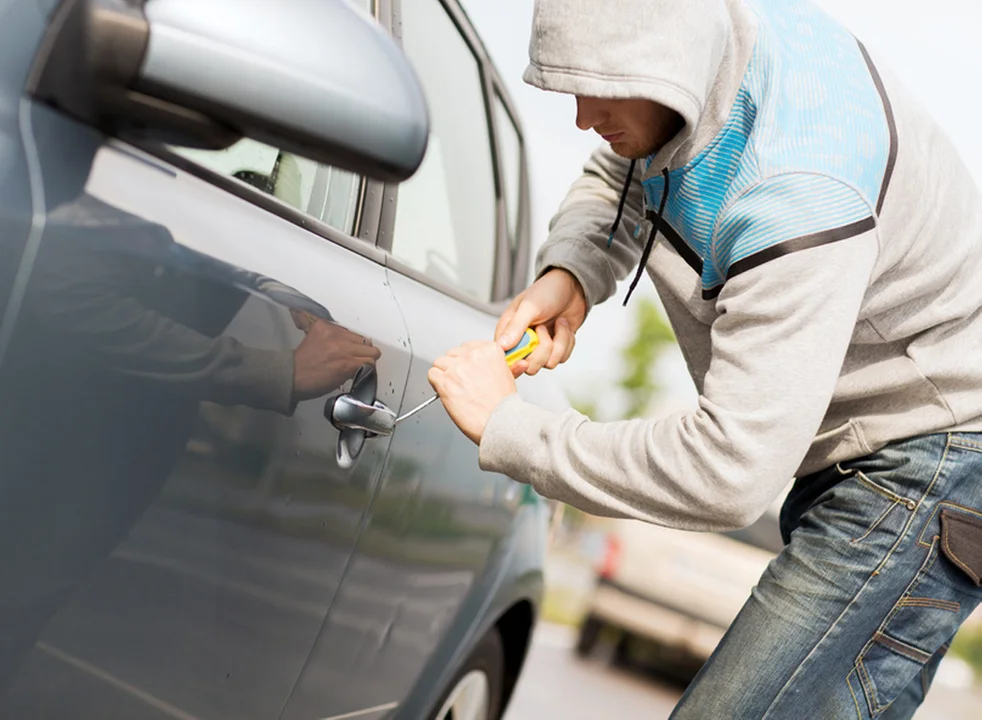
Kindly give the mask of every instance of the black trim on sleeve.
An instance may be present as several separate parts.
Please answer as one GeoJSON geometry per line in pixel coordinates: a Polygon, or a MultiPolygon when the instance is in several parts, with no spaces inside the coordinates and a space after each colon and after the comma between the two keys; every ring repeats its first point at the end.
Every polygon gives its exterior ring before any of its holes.
{"type": "Polygon", "coordinates": [[[876,227],[876,220],[871,216],[862,220],[837,228],[820,232],[786,241],[770,247],[732,264],[727,273],[727,280],[774,259],[800,251],[844,240],[872,230],[876,227]]]}
{"type": "Polygon", "coordinates": [[[718,297],[722,290],[724,284],[721,284],[709,289],[703,289],[702,294],[703,300],[713,300],[718,297]]]}
{"type": "MultiPolygon", "coordinates": [[[[876,225],[875,217],[870,217],[836,228],[789,240],[763,250],[732,264],[725,278],[728,280],[772,260],[800,251],[852,238],[874,229],[876,225]]],[[[721,292],[723,284],[702,291],[703,300],[715,299],[721,292]]]]}
{"type": "Polygon", "coordinates": [[[890,135],[890,151],[876,208],[877,217],[881,213],[887,192],[897,160],[898,150],[898,134],[892,104],[887,93],[882,79],[865,46],[857,40],[860,49],[867,64],[870,73],[883,104],[890,135]]]}

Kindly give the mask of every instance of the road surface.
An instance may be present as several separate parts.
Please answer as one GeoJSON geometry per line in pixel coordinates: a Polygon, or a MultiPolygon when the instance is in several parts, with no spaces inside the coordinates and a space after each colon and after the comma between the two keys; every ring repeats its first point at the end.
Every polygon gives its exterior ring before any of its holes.
{"type": "Polygon", "coordinates": [[[572,649],[576,633],[565,628],[541,624],[537,629],[527,661],[505,720],[542,720],[546,718],[561,718],[565,720],[622,720],[628,718],[642,718],[656,720],[667,718],[681,694],[681,690],[676,686],[661,684],[637,673],[612,668],[599,659],[579,660],[572,649]]]}

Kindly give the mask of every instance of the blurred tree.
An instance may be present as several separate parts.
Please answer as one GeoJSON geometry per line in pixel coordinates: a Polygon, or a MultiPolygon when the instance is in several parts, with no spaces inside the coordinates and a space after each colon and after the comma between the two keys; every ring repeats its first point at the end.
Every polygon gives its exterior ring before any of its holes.
{"type": "Polygon", "coordinates": [[[635,325],[633,339],[621,350],[621,356],[624,363],[624,374],[617,385],[627,394],[628,402],[623,414],[624,419],[637,417],[645,414],[652,400],[661,390],[659,383],[654,371],[656,363],[664,351],[675,344],[675,336],[654,301],[648,298],[640,298],[635,308],[635,325]]]}
{"type": "Polygon", "coordinates": [[[595,398],[575,398],[571,400],[572,407],[593,420],[620,420],[643,416],[653,400],[661,390],[655,371],[657,362],[665,350],[675,345],[676,340],[672,331],[654,300],[645,297],[637,299],[634,309],[634,326],[631,338],[621,349],[622,370],[616,386],[625,396],[624,409],[614,417],[602,418],[595,398]]]}
{"type": "MultiPolygon", "coordinates": [[[[634,328],[630,339],[620,350],[621,374],[615,386],[625,395],[624,409],[613,417],[601,418],[599,408],[595,398],[582,397],[571,399],[571,404],[577,411],[593,420],[621,420],[644,416],[661,389],[656,373],[657,362],[665,351],[674,346],[676,342],[675,336],[655,301],[650,298],[642,297],[635,300],[634,311],[634,328]]],[[[583,536],[593,530],[602,530],[609,521],[591,516],[573,507],[565,506],[562,511],[553,517],[550,540],[554,547],[574,547],[580,542],[583,536]]]]}

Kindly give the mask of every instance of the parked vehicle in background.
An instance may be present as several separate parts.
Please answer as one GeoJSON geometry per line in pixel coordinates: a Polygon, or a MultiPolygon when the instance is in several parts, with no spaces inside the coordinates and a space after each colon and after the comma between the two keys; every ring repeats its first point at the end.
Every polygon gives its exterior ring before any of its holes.
{"type": "MultiPolygon", "coordinates": [[[[455,0],[275,0],[0,0],[0,96],[0,539],[0,717],[110,720],[376,718],[495,720],[505,708],[522,666],[541,595],[547,507],[527,486],[478,470],[477,449],[458,432],[438,403],[397,426],[394,418],[433,393],[425,376],[435,357],[467,340],[490,338],[502,307],[527,282],[529,253],[528,192],[522,134],[517,114],[475,32],[455,0]]],[[[556,409],[566,403],[546,378],[519,382],[529,400],[556,409]]]]}
{"type": "Polygon", "coordinates": [[[576,652],[585,657],[600,644],[612,646],[614,662],[644,665],[667,677],[686,682],[692,679],[710,655],[742,607],[771,559],[782,547],[778,524],[779,503],[775,503],[756,524],[737,532],[723,534],[685,532],[630,520],[610,521],[606,531],[605,549],[580,628],[576,652]]]}

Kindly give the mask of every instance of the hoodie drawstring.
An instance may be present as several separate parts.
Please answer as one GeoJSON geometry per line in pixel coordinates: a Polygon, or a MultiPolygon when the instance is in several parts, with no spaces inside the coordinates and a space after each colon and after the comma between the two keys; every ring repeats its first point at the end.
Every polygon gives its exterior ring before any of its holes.
{"type": "Polygon", "coordinates": [[[633,178],[636,164],[636,160],[631,160],[625,183],[623,188],[614,222],[611,229],[607,244],[610,249],[622,218],[623,212],[633,178]]]}
{"type": "MultiPolygon", "coordinates": [[[[670,176],[667,168],[663,171],[664,187],[659,208],[653,219],[651,229],[634,278],[623,303],[626,307],[631,296],[644,272],[657,235],[660,229],[670,189],[670,176]]],[[[633,161],[632,164],[632,171],[629,175],[622,198],[622,208],[623,206],[623,198],[626,198],[628,188],[633,176],[633,161]]],[[[611,239],[617,227],[617,221],[619,221],[622,209],[619,209],[611,235],[611,239]]],[[[650,211],[648,216],[651,220],[650,211]]]]}

